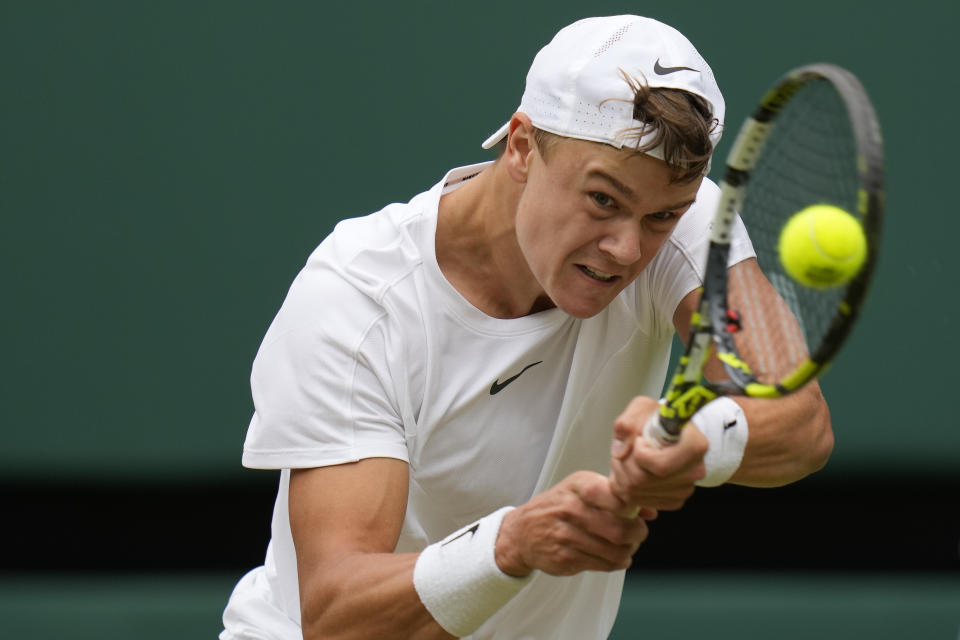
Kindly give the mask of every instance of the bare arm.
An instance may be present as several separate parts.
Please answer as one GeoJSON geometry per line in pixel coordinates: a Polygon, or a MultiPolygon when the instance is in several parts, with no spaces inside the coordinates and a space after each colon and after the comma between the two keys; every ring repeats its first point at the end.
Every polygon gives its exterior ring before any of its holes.
{"type": "MultiPolygon", "coordinates": [[[[756,487],[780,486],[797,480],[821,468],[832,451],[833,438],[828,408],[815,380],[795,393],[776,400],[735,397],[746,417],[749,433],[742,461],[729,482],[756,487]]],[[[703,460],[708,448],[708,442],[698,429],[684,428],[677,444],[664,448],[653,447],[641,436],[644,426],[658,406],[653,398],[638,397],[634,399],[614,424],[614,446],[611,453],[611,489],[625,502],[663,510],[679,509],[694,491],[696,481],[705,476],[703,460]]],[[[731,266],[731,282],[752,282],[756,309],[781,304],[779,296],[763,275],[754,258],[731,266]]],[[[690,319],[699,302],[700,291],[693,291],[684,297],[675,312],[673,324],[686,344],[690,331],[690,319]]],[[[706,364],[706,377],[715,381],[726,376],[722,365],[714,356],[706,364]]],[[[736,308],[736,285],[732,285],[733,308],[736,308]]],[[[776,335],[773,342],[786,338],[776,335]]]]}
{"type": "MultiPolygon", "coordinates": [[[[743,408],[749,427],[749,438],[741,465],[730,481],[737,484],[752,486],[779,486],[795,481],[821,468],[829,457],[833,446],[833,436],[828,408],[817,383],[813,381],[797,392],[776,400],[736,397],[735,401],[743,408]]],[[[763,275],[755,259],[748,259],[731,267],[731,308],[738,308],[736,281],[749,281],[756,290],[754,296],[762,302],[753,308],[780,304],[779,296],[763,275]]],[[[699,290],[686,295],[675,312],[674,323],[679,335],[686,342],[690,329],[690,318],[699,301],[699,290]]],[[[724,366],[713,356],[707,363],[706,374],[708,379],[717,380],[725,377],[724,366]]],[[[743,354],[746,361],[751,361],[749,354],[743,354]]]]}
{"type": "Polygon", "coordinates": [[[407,630],[410,639],[445,639],[452,638],[433,619],[421,603],[413,587],[412,575],[417,554],[393,554],[400,533],[406,507],[409,468],[403,460],[372,458],[355,463],[291,472],[289,496],[291,528],[296,549],[301,603],[301,623],[305,640],[351,638],[396,637],[397,630],[407,630]]]}
{"type": "MultiPolygon", "coordinates": [[[[393,554],[405,515],[408,484],[408,466],[400,460],[375,458],[349,464],[291,472],[289,498],[291,527],[297,555],[301,605],[301,622],[305,640],[385,637],[421,639],[442,639],[454,637],[445,632],[422,604],[413,584],[413,571],[419,554],[393,554]]],[[[499,568],[508,575],[523,576],[537,569],[556,575],[571,575],[585,570],[610,571],[625,568],[647,534],[645,519],[656,515],[647,509],[635,521],[621,518],[626,505],[613,495],[606,477],[590,472],[578,472],[507,514],[500,528],[494,555],[499,568]]]]}

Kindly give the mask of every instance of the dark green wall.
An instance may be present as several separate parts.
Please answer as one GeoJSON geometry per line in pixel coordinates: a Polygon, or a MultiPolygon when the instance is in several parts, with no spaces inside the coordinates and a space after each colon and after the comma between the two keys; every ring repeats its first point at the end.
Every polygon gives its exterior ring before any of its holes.
{"type": "Polygon", "coordinates": [[[340,218],[364,214],[430,187],[448,167],[486,159],[478,144],[508,116],[519,100],[525,71],[534,53],[559,27],[584,15],[633,12],[660,18],[683,30],[710,61],[728,99],[728,123],[736,128],[762,90],[788,67],[827,60],[849,67],[859,75],[876,102],[888,146],[888,227],[876,286],[854,338],[824,381],[839,440],[828,474],[881,469],[954,469],[960,450],[951,368],[959,353],[949,331],[959,308],[950,291],[958,281],[951,241],[960,228],[947,188],[955,174],[957,79],[956,27],[960,9],[946,2],[878,3],[813,0],[804,3],[714,2],[569,2],[406,3],[41,1],[0,3],[0,287],[3,291],[0,466],[13,475],[228,475],[238,473],[240,447],[252,407],[246,379],[261,337],[306,255],[340,218]]]}

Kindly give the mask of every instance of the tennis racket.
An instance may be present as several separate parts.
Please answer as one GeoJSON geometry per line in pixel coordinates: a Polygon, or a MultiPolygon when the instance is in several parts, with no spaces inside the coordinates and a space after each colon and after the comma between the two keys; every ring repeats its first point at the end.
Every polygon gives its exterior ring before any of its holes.
{"type": "Polygon", "coordinates": [[[740,130],[727,159],[718,207],[713,222],[701,299],[692,319],[688,345],[677,365],[659,410],[645,430],[649,440],[665,445],[677,440],[684,425],[699,408],[721,394],[773,398],[794,392],[826,370],[852,329],[865,299],[878,257],[884,200],[883,144],[875,111],[859,80],[851,72],[831,64],[815,64],[795,69],[781,78],[765,95],[740,130]],[[806,287],[793,280],[782,267],[777,250],[780,231],[793,214],[812,204],[832,204],[858,217],[867,238],[867,257],[856,277],[840,286],[823,289],[806,287]],[[762,277],[731,277],[727,265],[732,229],[738,211],[754,244],[762,277]],[[713,351],[723,365],[727,380],[704,381],[704,366],[713,351]]]}

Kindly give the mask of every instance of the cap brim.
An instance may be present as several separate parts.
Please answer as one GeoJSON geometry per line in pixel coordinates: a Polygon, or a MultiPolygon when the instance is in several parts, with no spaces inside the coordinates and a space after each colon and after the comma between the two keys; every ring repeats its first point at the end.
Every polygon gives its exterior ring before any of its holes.
{"type": "Polygon", "coordinates": [[[493,147],[507,136],[509,132],[509,121],[508,121],[482,143],[482,149],[489,149],[493,147]]]}

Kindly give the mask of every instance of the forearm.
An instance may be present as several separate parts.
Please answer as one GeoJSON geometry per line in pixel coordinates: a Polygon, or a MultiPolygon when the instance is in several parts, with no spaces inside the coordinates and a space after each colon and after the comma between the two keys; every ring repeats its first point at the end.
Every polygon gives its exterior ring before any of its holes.
{"type": "MultiPolygon", "coordinates": [[[[297,554],[302,625],[304,640],[370,638],[446,639],[470,635],[523,589],[536,569],[555,575],[571,575],[585,571],[612,571],[625,569],[648,531],[644,520],[656,514],[642,509],[639,518],[628,519],[619,515],[625,505],[612,491],[608,477],[588,471],[576,472],[516,509],[504,507],[428,546],[420,554],[396,554],[386,550],[396,548],[400,521],[398,497],[386,502],[398,508],[361,510],[355,504],[376,504],[377,491],[361,490],[363,482],[355,482],[350,486],[367,500],[345,502],[334,497],[325,502],[307,499],[315,482],[337,489],[348,480],[369,479],[371,469],[388,476],[406,467],[383,461],[303,471],[291,475],[291,520],[297,554]],[[394,526],[384,533],[383,516],[392,511],[394,526]]],[[[377,485],[382,489],[395,486],[388,482],[377,485]]],[[[393,477],[400,485],[406,476],[393,477]]]]}
{"type": "Polygon", "coordinates": [[[749,427],[749,435],[742,463],[729,481],[736,484],[759,487],[781,486],[798,480],[822,468],[829,457],[833,447],[833,436],[829,412],[818,385],[815,381],[795,393],[776,400],[737,397],[736,401],[743,408],[749,427]]]}
{"type": "Polygon", "coordinates": [[[440,627],[422,604],[414,587],[413,572],[418,554],[369,553],[355,553],[315,568],[309,573],[313,578],[301,581],[300,589],[301,609],[301,622],[304,640],[334,639],[339,640],[375,638],[401,638],[415,640],[445,640],[453,637],[440,627]]]}

